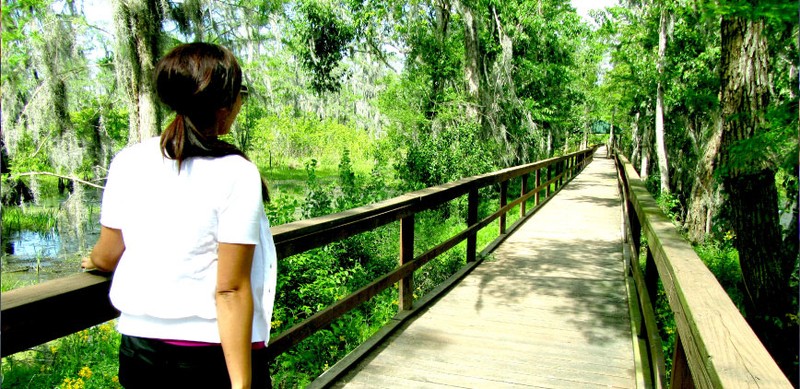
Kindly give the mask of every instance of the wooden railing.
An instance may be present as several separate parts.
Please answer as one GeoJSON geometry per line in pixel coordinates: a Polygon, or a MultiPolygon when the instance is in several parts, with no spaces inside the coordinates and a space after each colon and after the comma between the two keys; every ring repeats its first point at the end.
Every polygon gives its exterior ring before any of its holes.
{"type": "Polygon", "coordinates": [[[623,196],[625,231],[624,255],[638,295],[639,305],[639,336],[647,345],[650,363],[648,374],[654,387],[689,388],[693,387],[710,388],[757,387],[770,388],[792,388],[789,382],[713,275],[660,209],[629,161],[617,152],[615,156],[620,189],[623,196]],[[662,346],[653,309],[656,298],[659,278],[665,291],[677,328],[670,383],[667,383],[662,346]],[[639,263],[642,236],[646,237],[646,264],[643,270],[639,263]]]}
{"type": "MultiPolygon", "coordinates": [[[[513,207],[520,206],[520,216],[529,216],[552,196],[552,192],[559,189],[590,162],[596,147],[567,155],[464,179],[450,183],[413,192],[391,199],[339,213],[272,227],[279,260],[297,254],[397,221],[400,225],[400,250],[399,267],[271,339],[268,349],[272,356],[282,353],[375,295],[399,282],[399,318],[411,310],[413,301],[413,271],[466,239],[467,265],[458,272],[464,275],[480,261],[476,254],[477,232],[499,218],[500,235],[490,246],[498,244],[506,235],[523,221],[523,217],[507,229],[505,216],[513,207]],[[467,229],[426,252],[414,258],[414,214],[437,207],[463,195],[468,196],[467,229]],[[496,213],[478,221],[479,189],[499,184],[500,206],[496,213]],[[521,195],[509,203],[507,196],[509,181],[517,178],[521,180],[521,195]],[[526,211],[526,202],[533,198],[534,207],[526,211]],[[533,178],[533,188],[528,187],[533,178]]],[[[83,273],[44,283],[2,293],[2,356],[6,356],[115,318],[119,315],[109,302],[110,275],[83,273]]]]}

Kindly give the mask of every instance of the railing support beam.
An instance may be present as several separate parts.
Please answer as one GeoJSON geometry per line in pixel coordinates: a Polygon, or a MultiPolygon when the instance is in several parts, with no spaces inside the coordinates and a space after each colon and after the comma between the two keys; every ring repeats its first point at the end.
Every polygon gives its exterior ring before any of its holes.
{"type": "MultiPolygon", "coordinates": [[[[400,244],[399,257],[400,267],[410,262],[414,259],[414,234],[415,216],[412,214],[400,220],[400,244]]],[[[398,311],[411,310],[413,306],[413,272],[402,279],[399,283],[398,311]]]]}
{"type": "MultiPolygon", "coordinates": [[[[528,179],[529,176],[530,175],[526,174],[521,177],[521,190],[520,197],[524,197],[527,193],[528,179]]],[[[520,217],[524,217],[526,213],[526,205],[527,201],[523,201],[520,205],[520,217]]]]}
{"type": "MultiPolygon", "coordinates": [[[[508,181],[505,181],[500,184],[500,208],[507,206],[507,201],[508,181]]],[[[506,233],[506,213],[503,213],[499,219],[499,234],[502,235],[506,233]]]]}
{"type": "MultiPolygon", "coordinates": [[[[478,188],[469,190],[468,197],[467,228],[477,223],[478,219],[478,213],[479,197],[478,188]]],[[[466,258],[466,262],[473,262],[476,260],[477,240],[477,232],[476,232],[469,235],[467,239],[466,258]]]]}
{"type": "Polygon", "coordinates": [[[684,349],[681,342],[680,335],[676,333],[675,337],[673,358],[673,362],[670,380],[670,389],[693,389],[695,388],[684,349]]]}

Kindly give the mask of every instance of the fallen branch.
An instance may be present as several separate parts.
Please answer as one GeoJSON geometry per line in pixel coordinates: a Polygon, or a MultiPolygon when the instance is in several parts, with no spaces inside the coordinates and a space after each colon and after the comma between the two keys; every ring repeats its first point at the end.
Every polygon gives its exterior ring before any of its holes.
{"type": "Polygon", "coordinates": [[[89,186],[100,189],[104,189],[104,186],[96,184],[74,177],[61,175],[49,172],[27,172],[25,173],[19,173],[14,176],[26,176],[43,175],[47,175],[65,179],[73,181],[89,186]]]}

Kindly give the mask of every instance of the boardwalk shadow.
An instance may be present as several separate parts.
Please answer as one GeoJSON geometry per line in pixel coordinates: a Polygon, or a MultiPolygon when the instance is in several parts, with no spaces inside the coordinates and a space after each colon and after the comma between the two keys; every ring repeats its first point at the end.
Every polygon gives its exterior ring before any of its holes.
{"type": "Polygon", "coordinates": [[[559,239],[540,239],[534,242],[507,242],[497,256],[501,258],[494,262],[484,264],[463,283],[477,283],[478,294],[473,307],[477,313],[486,308],[487,304],[502,304],[519,312],[529,310],[548,316],[552,323],[542,323],[542,325],[557,325],[574,330],[590,343],[599,344],[618,341],[622,337],[630,337],[630,327],[626,288],[624,280],[622,259],[618,243],[601,240],[574,240],[567,246],[559,239]],[[588,258],[586,252],[592,253],[588,258]]]}
{"type": "Polygon", "coordinates": [[[565,187],[541,210],[524,224],[492,254],[497,260],[483,264],[461,283],[475,285],[478,290],[473,308],[477,314],[495,304],[503,304],[520,313],[529,310],[542,318],[541,326],[557,326],[561,329],[572,331],[585,342],[598,345],[615,343],[621,340],[630,342],[630,323],[619,226],[621,201],[617,193],[615,171],[608,160],[603,160],[583,172],[565,187]]]}

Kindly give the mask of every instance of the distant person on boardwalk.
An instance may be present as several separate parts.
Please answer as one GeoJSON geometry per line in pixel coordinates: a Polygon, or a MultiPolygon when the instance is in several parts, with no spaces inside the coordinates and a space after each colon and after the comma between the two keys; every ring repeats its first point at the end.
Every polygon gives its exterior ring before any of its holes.
{"type": "Polygon", "coordinates": [[[277,263],[275,249],[263,205],[268,199],[266,187],[255,165],[241,151],[217,137],[229,132],[247,93],[238,61],[228,49],[208,43],[190,43],[173,48],[156,66],[155,78],[158,97],[177,114],[161,136],[124,149],[112,160],[102,201],[100,237],[90,256],[83,260],[82,267],[114,273],[110,294],[113,305],[121,312],[117,327],[122,336],[119,359],[119,381],[125,388],[269,388],[271,384],[265,346],[268,341],[276,285],[277,263]]]}

